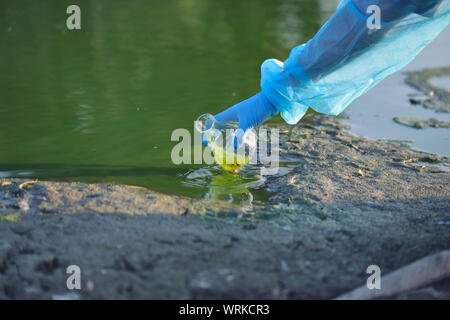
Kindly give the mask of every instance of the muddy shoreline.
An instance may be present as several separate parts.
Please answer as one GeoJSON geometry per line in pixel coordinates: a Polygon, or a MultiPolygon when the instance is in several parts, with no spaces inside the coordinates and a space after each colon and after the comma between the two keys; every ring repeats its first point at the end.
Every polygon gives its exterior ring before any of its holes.
{"type": "MultiPolygon", "coordinates": [[[[0,299],[106,299],[209,299],[213,298],[258,299],[291,299],[332,298],[366,283],[366,267],[373,264],[379,265],[383,275],[429,254],[450,248],[450,167],[448,158],[412,151],[400,143],[369,140],[347,134],[337,118],[315,116],[297,126],[282,128],[280,157],[292,169],[285,175],[269,178],[261,188],[270,192],[269,201],[253,208],[251,214],[229,203],[167,195],[134,186],[37,181],[26,179],[0,179],[0,299]],[[66,286],[68,265],[79,265],[82,272],[82,290],[69,291],[66,286]]],[[[450,281],[443,280],[433,286],[408,293],[397,298],[449,298],[450,281]]]]}

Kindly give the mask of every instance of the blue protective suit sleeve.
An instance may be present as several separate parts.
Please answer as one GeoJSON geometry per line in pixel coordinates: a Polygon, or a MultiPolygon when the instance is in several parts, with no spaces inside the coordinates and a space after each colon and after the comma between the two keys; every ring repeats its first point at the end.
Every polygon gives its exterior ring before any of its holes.
{"type": "Polygon", "coordinates": [[[336,11],[313,38],[306,43],[294,48],[284,63],[274,59],[266,60],[262,65],[261,89],[267,98],[280,113],[287,123],[296,124],[303,116],[309,107],[320,113],[336,115],[343,111],[353,100],[371,88],[387,76],[399,70],[407,64],[450,23],[450,0],[342,0],[336,11]],[[380,8],[379,28],[374,28],[373,11],[367,10],[373,4],[380,8]]]}

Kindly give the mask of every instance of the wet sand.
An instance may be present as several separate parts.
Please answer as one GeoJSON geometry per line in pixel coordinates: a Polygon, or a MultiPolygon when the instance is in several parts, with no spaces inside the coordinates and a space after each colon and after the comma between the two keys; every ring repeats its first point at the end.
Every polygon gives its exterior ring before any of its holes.
{"type": "MultiPolygon", "coordinates": [[[[400,143],[368,140],[346,134],[338,118],[315,116],[295,127],[282,127],[280,158],[292,168],[286,175],[268,178],[261,188],[270,192],[269,200],[263,205],[255,206],[250,213],[228,203],[160,194],[143,188],[121,185],[72,183],[18,179],[1,179],[0,186],[0,299],[38,298],[103,299],[179,299],[183,298],[290,299],[333,298],[364,284],[367,278],[366,269],[371,264],[380,265],[382,275],[430,254],[450,247],[450,164],[448,158],[412,151],[400,143]],[[70,264],[81,267],[82,290],[68,291],[66,269],[70,264]]],[[[443,280],[429,288],[407,293],[399,298],[449,298],[450,281],[443,280]]]]}

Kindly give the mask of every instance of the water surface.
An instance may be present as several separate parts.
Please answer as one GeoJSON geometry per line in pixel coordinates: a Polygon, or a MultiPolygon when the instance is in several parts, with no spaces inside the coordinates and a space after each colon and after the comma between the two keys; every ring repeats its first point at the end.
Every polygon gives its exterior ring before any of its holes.
{"type": "MultiPolygon", "coordinates": [[[[175,128],[187,128],[193,133],[193,120],[203,112],[216,113],[254,94],[259,90],[260,66],[265,59],[275,57],[284,61],[292,47],[308,40],[319,28],[336,7],[337,1],[293,0],[272,1],[244,0],[216,1],[204,0],[150,1],[146,0],[116,1],[107,0],[77,1],[82,13],[81,30],[69,31],[66,27],[66,9],[73,1],[1,0],[0,8],[0,177],[15,176],[46,179],[125,183],[145,186],[158,191],[199,197],[218,189],[221,179],[211,179],[214,186],[191,182],[187,177],[197,170],[205,169],[217,174],[216,169],[198,165],[175,166],[170,160],[170,151],[176,143],[169,140],[175,128]]],[[[251,169],[240,178],[227,179],[251,190],[257,188],[259,179],[251,169]]],[[[380,101],[365,100],[367,104],[379,105],[380,101]]],[[[252,191],[256,198],[261,197],[258,191],[252,191]]],[[[397,126],[391,122],[386,126],[397,126]]]]}

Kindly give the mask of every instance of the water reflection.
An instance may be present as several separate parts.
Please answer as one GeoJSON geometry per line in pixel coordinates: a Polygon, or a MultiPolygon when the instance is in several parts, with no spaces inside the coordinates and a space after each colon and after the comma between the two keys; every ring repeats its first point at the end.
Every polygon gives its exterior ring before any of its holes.
{"type": "Polygon", "coordinates": [[[209,183],[201,197],[205,199],[226,201],[227,202],[237,204],[243,208],[243,209],[250,210],[252,209],[253,195],[245,185],[241,183],[239,176],[236,176],[228,172],[223,173],[212,177],[211,182],[209,183]]]}
{"type": "Polygon", "coordinates": [[[263,186],[265,179],[259,174],[260,170],[257,166],[251,166],[249,165],[241,170],[239,174],[233,174],[224,170],[217,166],[188,171],[185,175],[184,184],[190,186],[203,187],[203,191],[200,198],[211,200],[216,200],[223,201],[240,206],[244,211],[252,211],[254,197],[250,190],[263,186]]]}
{"type": "Polygon", "coordinates": [[[328,19],[330,16],[336,9],[340,1],[341,0],[320,0],[316,1],[318,2],[320,9],[320,18],[319,20],[320,24],[324,24],[328,19]]]}
{"type": "Polygon", "coordinates": [[[78,111],[76,111],[76,113],[77,119],[79,123],[75,129],[75,131],[79,131],[85,134],[91,134],[93,133],[95,129],[93,128],[92,123],[94,121],[94,117],[92,114],[92,107],[88,105],[80,104],[78,107],[78,111]]]}

